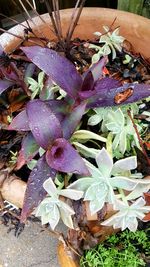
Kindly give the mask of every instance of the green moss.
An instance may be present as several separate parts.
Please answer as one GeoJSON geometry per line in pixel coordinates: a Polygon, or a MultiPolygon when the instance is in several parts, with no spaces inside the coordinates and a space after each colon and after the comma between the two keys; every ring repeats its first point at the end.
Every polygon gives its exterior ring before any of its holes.
{"type": "Polygon", "coordinates": [[[80,266],[83,267],[136,267],[145,266],[146,264],[142,258],[142,255],[145,255],[145,257],[149,257],[150,255],[150,238],[147,236],[150,236],[150,231],[146,231],[140,230],[135,232],[135,233],[127,231],[125,231],[116,235],[113,235],[107,239],[104,243],[98,245],[96,248],[86,251],[84,255],[81,259],[80,262],[80,266]]]}

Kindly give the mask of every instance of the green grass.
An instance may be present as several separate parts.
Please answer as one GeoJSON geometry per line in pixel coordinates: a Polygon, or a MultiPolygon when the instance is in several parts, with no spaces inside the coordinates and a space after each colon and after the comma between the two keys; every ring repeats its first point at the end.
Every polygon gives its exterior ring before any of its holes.
{"type": "Polygon", "coordinates": [[[96,248],[87,251],[86,250],[84,255],[81,259],[80,262],[80,266],[83,267],[135,267],[146,266],[146,262],[142,259],[142,255],[145,255],[146,257],[150,257],[150,230],[145,231],[141,230],[139,230],[134,233],[133,232],[125,231],[116,235],[113,235],[107,239],[104,243],[98,245],[96,248]]]}

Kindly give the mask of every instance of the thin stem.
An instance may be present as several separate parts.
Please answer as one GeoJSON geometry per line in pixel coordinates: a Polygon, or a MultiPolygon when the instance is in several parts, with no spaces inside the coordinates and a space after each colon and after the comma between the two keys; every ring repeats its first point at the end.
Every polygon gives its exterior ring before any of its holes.
{"type": "MultiPolygon", "coordinates": [[[[19,0],[19,2],[22,7],[24,11],[27,15],[29,19],[37,29],[40,34],[45,38],[46,38],[43,33],[39,28],[30,15],[23,3],[22,0],[19,0]]],[[[28,0],[26,0],[26,1],[31,7],[33,11],[35,11],[33,7],[29,2],[28,0]]],[[[31,30],[31,28],[28,21],[26,19],[26,21],[30,28],[31,30]]],[[[38,16],[39,16],[39,15],[37,12],[38,16]]]]}
{"type": "Polygon", "coordinates": [[[16,0],[11,0],[12,2],[20,13],[21,13],[25,20],[28,26],[28,28],[32,30],[28,21],[25,15],[24,16],[24,12],[23,14],[21,8],[17,5],[16,0]]]}
{"type": "Polygon", "coordinates": [[[58,0],[52,0],[53,7],[55,19],[56,29],[57,27],[57,34],[60,41],[62,40],[61,27],[60,29],[61,25],[60,27],[60,20],[59,22],[60,15],[58,15],[59,11],[58,8],[59,10],[59,5],[58,1],[56,5],[56,1],[58,0]]]}
{"type": "Polygon", "coordinates": [[[0,12],[0,16],[4,16],[2,17],[6,18],[11,21],[22,26],[23,27],[28,30],[28,27],[22,23],[19,22],[13,18],[7,16],[1,13],[0,12]]]}
{"type": "Polygon", "coordinates": [[[23,9],[27,15],[31,20],[32,22],[32,19],[28,11],[24,5],[22,1],[23,0],[19,0],[19,2],[23,9]]]}
{"type": "MultiPolygon", "coordinates": [[[[67,35],[66,39],[67,41],[67,43],[68,45],[71,39],[75,29],[78,23],[82,10],[86,1],[87,0],[81,0],[80,5],[79,3],[79,7],[78,10],[75,6],[74,14],[72,15],[73,17],[72,24],[71,22],[70,28],[67,35]]],[[[76,7],[77,5],[79,1],[77,1],[76,7]]]]}
{"type": "Polygon", "coordinates": [[[76,4],[73,10],[71,17],[70,22],[66,36],[66,41],[68,38],[68,36],[70,32],[72,25],[75,15],[76,12],[80,2],[80,0],[77,0],[76,4]]]}
{"type": "Polygon", "coordinates": [[[35,0],[32,0],[34,9],[36,10],[36,5],[35,0]]]}
{"type": "Polygon", "coordinates": [[[59,4],[59,0],[56,0],[56,7],[58,22],[58,26],[60,33],[61,38],[63,38],[62,33],[61,19],[60,16],[59,4]]]}
{"type": "MultiPolygon", "coordinates": [[[[36,6],[35,8],[33,4],[33,7],[30,2],[28,1],[30,0],[25,0],[35,13],[41,20],[44,24],[48,24],[46,22],[38,12],[37,13],[36,6]]],[[[51,30],[52,32],[52,29],[51,30]]]]}
{"type": "Polygon", "coordinates": [[[149,166],[150,164],[150,158],[148,156],[143,144],[143,142],[139,134],[137,127],[131,114],[131,112],[132,111],[128,110],[128,115],[131,120],[132,123],[135,131],[137,135],[139,142],[140,145],[142,149],[142,151],[146,158],[149,166]]]}
{"type": "Polygon", "coordinates": [[[0,30],[1,32],[9,34],[22,40],[23,42],[24,40],[24,38],[9,31],[5,30],[2,28],[0,28],[0,30]]]}
{"type": "Polygon", "coordinates": [[[45,0],[45,3],[50,17],[52,24],[53,27],[55,32],[56,36],[58,35],[56,24],[54,19],[52,10],[48,0],[45,0]]]}
{"type": "MultiPolygon", "coordinates": [[[[5,18],[6,18],[15,23],[19,25],[20,25],[26,29],[24,30],[26,30],[32,33],[34,37],[35,37],[40,40],[42,44],[44,44],[45,47],[45,43],[39,38],[38,37],[32,30],[30,26],[28,27],[22,23],[21,23],[16,20],[12,18],[7,17],[7,16],[2,14],[1,12],[0,15],[4,17],[5,18]]],[[[37,44],[36,42],[32,41],[30,42],[37,44]]],[[[24,39],[26,39],[25,37],[24,39]]],[[[29,39],[28,41],[30,41],[29,39]]]]}

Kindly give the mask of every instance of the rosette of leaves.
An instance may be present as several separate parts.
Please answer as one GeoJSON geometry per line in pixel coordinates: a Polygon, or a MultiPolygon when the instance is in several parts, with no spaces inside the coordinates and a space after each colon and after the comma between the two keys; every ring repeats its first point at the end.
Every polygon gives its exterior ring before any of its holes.
{"type": "MultiPolygon", "coordinates": [[[[117,148],[123,155],[127,150],[129,151],[131,147],[131,143],[133,140],[135,144],[138,148],[139,147],[139,143],[137,135],[134,128],[131,119],[130,120],[129,116],[124,116],[124,115],[121,109],[120,108],[115,111],[113,111],[113,110],[108,113],[108,116],[107,121],[105,125],[108,130],[114,135],[114,137],[112,145],[114,152],[117,148]]],[[[136,124],[139,133],[141,132],[142,128],[139,124],[136,124]]]]}
{"type": "MultiPolygon", "coordinates": [[[[95,109],[93,110],[97,113],[96,114],[90,117],[88,121],[88,124],[92,126],[96,125],[102,121],[101,128],[101,132],[106,132],[110,131],[113,135],[113,139],[112,146],[114,152],[117,153],[117,151],[123,155],[126,151],[130,151],[132,142],[138,147],[139,147],[139,143],[137,135],[133,126],[132,122],[127,113],[127,109],[131,107],[131,111],[132,115],[137,113],[139,109],[138,108],[135,103],[134,107],[132,105],[125,107],[127,106],[118,108],[120,109],[112,108],[101,108],[95,109]]],[[[140,131],[141,133],[142,128],[137,122],[136,124],[139,133],[140,131]]]]}
{"type": "Polygon", "coordinates": [[[93,177],[84,177],[79,179],[67,187],[70,189],[74,189],[84,191],[84,201],[90,201],[89,207],[92,215],[102,209],[105,203],[106,202],[112,204],[116,202],[117,197],[115,193],[115,190],[123,189],[129,191],[133,191],[137,193],[136,196],[137,197],[144,194],[142,193],[150,189],[150,180],[144,179],[140,179],[130,178],[130,175],[126,175],[131,170],[136,169],[137,165],[136,157],[134,156],[122,159],[114,163],[112,159],[104,147],[96,157],[96,162],[99,168],[97,168],[92,164],[86,160],[86,164],[92,176],[93,177]],[[142,186],[142,192],[140,191],[142,186]]]}
{"type": "Polygon", "coordinates": [[[134,202],[130,205],[129,203],[124,201],[116,200],[113,206],[114,210],[117,210],[118,212],[105,221],[101,223],[102,225],[107,226],[113,226],[114,229],[121,228],[122,231],[126,229],[127,228],[131,231],[133,232],[137,230],[138,224],[138,219],[143,220],[145,216],[145,212],[146,213],[150,212],[150,206],[145,206],[146,202],[142,197],[140,198],[139,198],[134,202]]]}
{"type": "Polygon", "coordinates": [[[61,198],[63,197],[68,198],[74,200],[78,200],[82,198],[84,192],[71,189],[57,189],[54,183],[51,178],[48,178],[43,184],[43,186],[45,190],[48,194],[42,202],[41,202],[36,210],[36,216],[39,217],[40,215],[42,224],[46,224],[49,223],[52,229],[53,230],[54,230],[58,223],[60,219],[61,218],[65,225],[69,227],[70,228],[74,228],[73,225],[72,217],[71,216],[75,214],[74,210],[61,198]]]}
{"type": "Polygon", "coordinates": [[[90,44],[89,48],[95,49],[97,52],[97,53],[93,55],[92,59],[92,63],[96,63],[102,56],[104,56],[108,55],[112,53],[112,59],[115,59],[116,57],[116,50],[120,51],[121,53],[122,49],[122,45],[125,39],[125,38],[119,35],[119,28],[117,28],[113,31],[110,31],[109,27],[105,26],[103,26],[105,32],[106,33],[102,34],[99,32],[95,32],[94,34],[100,38],[99,41],[100,44],[104,44],[103,46],[99,46],[91,44],[90,44]]]}
{"type": "Polygon", "coordinates": [[[28,77],[26,78],[27,82],[30,86],[29,85],[29,90],[32,92],[31,97],[31,99],[33,99],[42,91],[44,84],[44,76],[45,76],[44,72],[40,72],[38,75],[38,81],[37,81],[34,79],[30,77],[28,77]]]}

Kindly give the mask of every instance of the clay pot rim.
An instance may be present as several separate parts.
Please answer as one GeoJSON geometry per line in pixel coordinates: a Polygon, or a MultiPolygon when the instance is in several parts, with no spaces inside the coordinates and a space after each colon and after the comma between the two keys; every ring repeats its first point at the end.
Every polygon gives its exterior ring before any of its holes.
{"type": "MultiPolygon", "coordinates": [[[[150,56],[150,50],[148,53],[146,48],[145,42],[149,41],[150,31],[150,20],[144,17],[131,13],[124,11],[113,9],[94,7],[90,8],[84,7],[78,25],[75,31],[74,37],[87,36],[87,35],[94,38],[93,31],[98,31],[101,26],[102,21],[104,21],[105,25],[110,25],[116,17],[114,27],[119,26],[121,32],[133,45],[137,47],[138,52],[145,54],[145,56],[150,56]],[[147,35],[143,34],[146,39],[143,40],[143,49],[139,49],[142,43],[143,32],[144,34],[146,29],[147,35]],[[86,28],[81,24],[86,21],[88,30],[84,30],[86,28]],[[137,40],[133,43],[131,41],[135,39],[137,40]],[[129,38],[127,37],[129,33],[129,38]],[[125,30],[125,35],[124,33],[125,30]]],[[[15,47],[14,43],[19,43],[20,39],[14,37],[6,33],[3,33],[0,38],[0,43],[5,50],[11,52],[15,47]]],[[[61,17],[65,24],[68,24],[68,17],[70,21],[70,19],[73,9],[61,9],[61,17]]],[[[17,25],[10,29],[9,31],[14,33],[23,36],[23,26],[17,25]]],[[[45,24],[37,17],[34,17],[34,21],[36,25],[39,25],[39,27],[44,27],[45,24]]],[[[49,15],[48,13],[41,15],[42,18],[51,25],[49,15]]],[[[57,39],[49,30],[49,36],[53,39],[57,39]]],[[[31,25],[34,29],[35,25],[32,24],[31,25]]],[[[63,26],[64,29],[64,25],[63,26]]]]}

